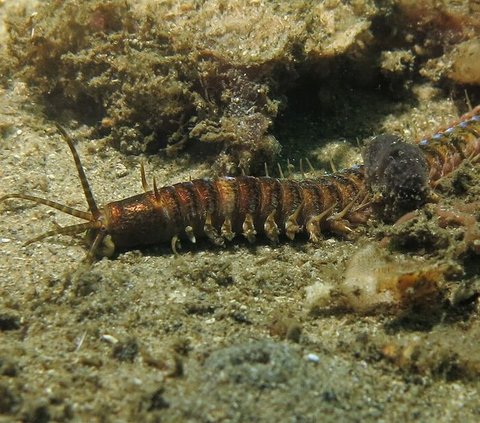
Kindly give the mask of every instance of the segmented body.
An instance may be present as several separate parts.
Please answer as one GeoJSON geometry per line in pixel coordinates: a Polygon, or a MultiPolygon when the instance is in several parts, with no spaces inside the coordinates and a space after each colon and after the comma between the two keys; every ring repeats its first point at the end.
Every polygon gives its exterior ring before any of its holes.
{"type": "Polygon", "coordinates": [[[278,242],[280,235],[284,234],[292,240],[298,232],[307,231],[312,241],[320,240],[322,229],[342,233],[348,232],[342,221],[362,221],[362,215],[354,211],[353,206],[363,200],[358,196],[364,185],[363,168],[355,168],[318,179],[298,181],[265,177],[253,177],[247,176],[192,180],[154,190],[123,200],[107,204],[104,208],[105,223],[115,245],[124,248],[134,245],[144,245],[167,241],[175,237],[186,237],[193,241],[198,237],[208,237],[215,245],[223,245],[225,240],[231,240],[237,234],[243,234],[250,242],[254,242],[256,233],[263,234],[273,242],[278,242]]]}
{"type": "MultiPolygon", "coordinates": [[[[358,166],[315,179],[298,181],[287,179],[243,176],[193,180],[159,188],[154,181],[153,189],[149,191],[142,169],[142,181],[145,192],[135,196],[112,202],[98,209],[73,142],[63,128],[59,127],[71,150],[89,207],[89,212],[77,210],[56,202],[24,194],[10,194],[0,198],[0,202],[10,198],[25,199],[49,206],[87,221],[83,223],[55,229],[30,241],[34,241],[57,234],[74,234],[88,231],[91,238],[90,259],[99,254],[110,256],[116,248],[124,249],[170,241],[174,250],[178,239],[183,237],[195,242],[197,237],[208,237],[215,245],[223,245],[237,234],[242,234],[253,243],[257,234],[262,234],[275,243],[284,235],[291,240],[300,232],[307,233],[311,241],[318,242],[325,231],[346,235],[354,225],[365,223],[375,210],[371,187],[380,181],[384,189],[399,193],[408,192],[412,188],[423,194],[425,184],[434,186],[438,180],[452,171],[464,160],[478,161],[480,156],[480,105],[453,125],[418,143],[418,147],[406,147],[403,141],[392,141],[392,136],[383,136],[387,147],[371,147],[377,150],[366,154],[374,159],[366,160],[367,168],[358,166]],[[406,159],[407,166],[414,166],[421,175],[405,188],[405,180],[397,170],[403,166],[394,157],[399,154],[406,159]],[[421,176],[422,168],[428,173],[428,177],[421,176]],[[389,177],[384,176],[385,169],[390,169],[389,177]]],[[[419,203],[406,201],[401,207],[417,207],[419,203]]]]}
{"type": "Polygon", "coordinates": [[[470,112],[461,117],[459,121],[444,130],[439,131],[429,138],[422,139],[418,144],[427,161],[429,168],[429,181],[433,187],[439,179],[449,174],[455,169],[465,160],[470,160],[473,162],[478,162],[480,155],[480,106],[478,106],[470,112]]]}

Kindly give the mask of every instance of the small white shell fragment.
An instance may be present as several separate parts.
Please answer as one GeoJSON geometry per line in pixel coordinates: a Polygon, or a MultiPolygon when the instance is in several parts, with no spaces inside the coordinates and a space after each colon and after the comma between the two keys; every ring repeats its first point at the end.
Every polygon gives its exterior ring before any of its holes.
{"type": "Polygon", "coordinates": [[[108,334],[103,334],[100,339],[103,341],[105,341],[113,345],[117,344],[119,342],[118,339],[113,336],[108,334]]]}
{"type": "Polygon", "coordinates": [[[320,357],[316,354],[312,353],[308,353],[306,356],[306,360],[310,362],[317,363],[321,362],[320,361],[320,357]]]}

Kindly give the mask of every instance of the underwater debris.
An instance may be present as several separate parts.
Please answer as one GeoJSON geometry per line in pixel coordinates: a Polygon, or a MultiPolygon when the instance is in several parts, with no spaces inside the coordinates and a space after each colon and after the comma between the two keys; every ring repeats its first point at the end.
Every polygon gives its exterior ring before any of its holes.
{"type": "Polygon", "coordinates": [[[399,259],[377,245],[373,244],[368,244],[357,252],[349,261],[343,282],[339,289],[346,306],[360,313],[368,313],[379,310],[396,311],[417,306],[429,308],[441,305],[445,298],[445,290],[443,286],[444,277],[449,271],[449,266],[443,264],[427,265],[421,261],[410,258],[399,259]]]}
{"type": "Polygon", "coordinates": [[[448,209],[439,205],[436,208],[436,214],[438,218],[438,225],[443,228],[453,225],[458,225],[464,228],[463,240],[457,246],[455,250],[455,256],[459,256],[469,250],[480,256],[480,229],[477,218],[478,211],[480,210],[480,205],[479,201],[474,203],[464,204],[458,204],[453,207],[448,209]]]}
{"type": "Polygon", "coordinates": [[[428,179],[428,166],[424,155],[417,145],[405,143],[400,137],[394,135],[380,135],[371,140],[364,150],[363,155],[366,172],[366,183],[374,198],[374,204],[377,214],[385,220],[390,222],[394,221],[404,214],[419,207],[425,203],[429,194],[428,179]]]}

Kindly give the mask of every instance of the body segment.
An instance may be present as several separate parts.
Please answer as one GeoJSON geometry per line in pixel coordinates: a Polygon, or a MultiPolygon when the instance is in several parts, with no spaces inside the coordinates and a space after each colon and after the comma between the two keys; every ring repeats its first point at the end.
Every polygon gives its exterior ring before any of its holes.
{"type": "Polygon", "coordinates": [[[378,214],[377,204],[387,207],[397,201],[394,211],[406,212],[420,206],[426,199],[428,186],[434,187],[439,179],[450,173],[464,161],[478,162],[480,157],[480,105],[453,125],[414,145],[408,144],[393,136],[387,135],[378,137],[381,142],[372,142],[365,152],[365,166],[357,166],[315,179],[297,180],[247,176],[198,179],[158,188],[154,180],[153,189],[149,191],[142,166],[142,183],[146,192],[97,207],[73,141],[63,128],[59,127],[71,150],[89,207],[89,211],[81,211],[50,200],[25,194],[9,194],[0,198],[0,202],[11,198],[24,199],[48,206],[87,221],[83,223],[55,229],[28,242],[32,242],[57,234],[77,234],[87,231],[91,242],[88,258],[92,259],[97,255],[112,255],[115,249],[126,249],[171,241],[174,250],[178,238],[186,238],[195,243],[197,238],[206,237],[216,245],[223,245],[237,235],[242,235],[252,243],[258,235],[263,235],[276,244],[282,236],[293,240],[298,233],[306,233],[312,242],[319,242],[324,231],[347,236],[352,226],[365,223],[372,214],[378,214]],[[380,201],[375,196],[378,186],[382,194],[380,201]]]}
{"type": "MultiPolygon", "coordinates": [[[[243,235],[253,243],[256,234],[262,234],[276,243],[282,233],[292,240],[298,232],[307,232],[311,238],[319,239],[323,230],[340,232],[335,226],[335,215],[346,208],[363,187],[363,168],[345,170],[342,174],[325,176],[317,180],[298,181],[265,177],[259,178],[248,176],[199,179],[180,183],[158,189],[156,193],[151,191],[105,205],[102,212],[105,217],[105,229],[117,247],[122,248],[153,244],[170,241],[173,237],[194,238],[208,237],[215,244],[220,245],[238,235],[243,235]]],[[[353,203],[359,205],[363,197],[353,203]]],[[[343,218],[348,221],[348,212],[343,218]]]]}
{"type": "Polygon", "coordinates": [[[422,139],[418,144],[427,161],[429,169],[429,177],[430,185],[434,186],[439,179],[449,174],[455,169],[465,160],[478,161],[480,156],[480,106],[478,106],[470,112],[461,117],[459,121],[444,130],[439,131],[431,137],[422,139]]]}

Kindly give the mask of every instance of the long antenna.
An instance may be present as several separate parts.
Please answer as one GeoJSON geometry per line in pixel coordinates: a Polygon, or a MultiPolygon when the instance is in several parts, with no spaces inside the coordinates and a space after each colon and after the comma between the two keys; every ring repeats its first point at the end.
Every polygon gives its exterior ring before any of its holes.
{"type": "Polygon", "coordinates": [[[98,218],[100,214],[95,200],[89,184],[81,162],[78,154],[75,148],[74,143],[72,139],[65,130],[60,124],[56,123],[56,127],[62,135],[66,141],[70,149],[75,162],[76,167],[82,186],[90,211],[94,219],[98,218]]]}
{"type": "MultiPolygon", "coordinates": [[[[73,141],[64,128],[57,124],[57,128],[65,139],[73,156],[77,170],[89,208],[89,212],[80,210],[60,203],[43,198],[27,194],[17,193],[8,194],[0,197],[0,203],[9,199],[22,199],[53,208],[65,213],[89,221],[86,223],[74,224],[64,227],[60,227],[56,228],[27,241],[25,245],[32,243],[57,234],[67,234],[72,235],[80,233],[90,229],[99,229],[101,225],[101,221],[99,219],[100,213],[97,206],[84,171],[79,157],[74,145],[73,141]]],[[[99,231],[88,257],[93,257],[96,249],[103,239],[105,234],[99,231]]]]}
{"type": "Polygon", "coordinates": [[[90,212],[86,212],[62,204],[54,201],[49,200],[39,197],[31,195],[18,193],[13,193],[0,197],[0,202],[3,202],[5,200],[14,198],[19,199],[23,199],[34,202],[38,204],[42,204],[47,206],[58,210],[62,212],[85,220],[92,220],[92,216],[90,212]]]}

